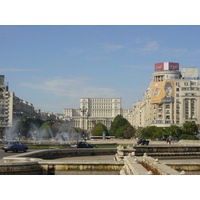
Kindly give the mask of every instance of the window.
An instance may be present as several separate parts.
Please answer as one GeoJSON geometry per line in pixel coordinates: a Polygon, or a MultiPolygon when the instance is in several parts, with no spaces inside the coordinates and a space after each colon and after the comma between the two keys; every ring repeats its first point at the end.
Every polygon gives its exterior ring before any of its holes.
{"type": "Polygon", "coordinates": [[[189,85],[188,82],[184,82],[184,85],[187,86],[189,85]]]}
{"type": "Polygon", "coordinates": [[[166,109],[169,109],[170,107],[171,106],[167,104],[166,107],[166,109]]]}

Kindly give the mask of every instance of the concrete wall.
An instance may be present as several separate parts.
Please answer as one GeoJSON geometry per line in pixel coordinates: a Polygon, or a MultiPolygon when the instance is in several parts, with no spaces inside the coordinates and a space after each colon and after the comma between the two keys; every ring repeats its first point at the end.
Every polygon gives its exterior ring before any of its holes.
{"type": "Polygon", "coordinates": [[[180,175],[180,173],[179,172],[164,164],[157,159],[151,158],[153,157],[143,156],[144,157],[131,156],[125,157],[124,162],[124,166],[122,170],[120,172],[121,175],[180,175]]]}

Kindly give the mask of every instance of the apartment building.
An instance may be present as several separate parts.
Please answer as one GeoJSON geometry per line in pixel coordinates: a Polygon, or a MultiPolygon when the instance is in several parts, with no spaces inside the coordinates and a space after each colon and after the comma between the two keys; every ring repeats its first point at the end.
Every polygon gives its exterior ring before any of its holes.
{"type": "Polygon", "coordinates": [[[47,112],[43,112],[39,109],[35,109],[33,105],[33,104],[23,100],[16,96],[14,92],[10,92],[8,86],[4,84],[5,80],[5,76],[4,75],[0,75],[0,132],[2,132],[5,128],[12,127],[14,123],[15,120],[21,120],[21,117],[25,116],[31,118],[36,118],[44,120],[59,120],[57,119],[63,120],[63,115],[61,116],[58,114],[47,112]]]}
{"type": "Polygon", "coordinates": [[[12,127],[14,118],[16,118],[25,115],[29,117],[34,116],[35,113],[34,108],[32,104],[25,101],[15,96],[14,92],[10,92],[8,91],[8,87],[9,86],[5,85],[4,80],[5,79],[4,75],[0,75],[0,130],[2,130],[7,127],[12,127]]]}
{"type": "Polygon", "coordinates": [[[110,128],[111,124],[111,123],[116,116],[122,113],[121,104],[121,98],[90,98],[86,97],[84,98],[80,98],[80,108],[76,109],[70,108],[64,108],[64,114],[67,120],[71,121],[71,126],[74,127],[83,129],[88,131],[92,129],[96,123],[101,123],[110,128]]]}
{"type": "Polygon", "coordinates": [[[179,70],[179,63],[165,62],[163,63],[156,63],[154,66],[154,71],[152,74],[152,80],[150,85],[144,93],[142,101],[136,101],[133,105],[133,113],[132,111],[133,119],[131,122],[131,124],[136,127],[156,126],[161,127],[167,127],[171,125],[175,125],[182,126],[182,124],[188,121],[196,122],[196,124],[200,124],[200,80],[198,74],[198,68],[194,67],[182,67],[182,74],[179,70]]]}

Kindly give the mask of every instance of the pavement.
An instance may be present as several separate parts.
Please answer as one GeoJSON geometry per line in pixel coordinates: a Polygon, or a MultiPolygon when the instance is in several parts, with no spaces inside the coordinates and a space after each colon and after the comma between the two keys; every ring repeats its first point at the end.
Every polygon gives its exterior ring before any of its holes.
{"type": "Polygon", "coordinates": [[[55,159],[52,160],[56,161],[72,161],[79,162],[92,161],[96,162],[97,161],[114,161],[114,155],[97,155],[93,156],[81,156],[71,157],[67,157],[55,159]]]}

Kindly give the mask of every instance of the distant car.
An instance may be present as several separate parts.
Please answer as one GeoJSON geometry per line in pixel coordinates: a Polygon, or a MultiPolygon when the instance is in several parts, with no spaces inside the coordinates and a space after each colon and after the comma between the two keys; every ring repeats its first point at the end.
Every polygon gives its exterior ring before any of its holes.
{"type": "Polygon", "coordinates": [[[22,142],[16,141],[10,141],[6,142],[6,143],[2,148],[5,152],[10,151],[16,152],[21,151],[22,151],[26,152],[28,149],[29,148],[21,143],[22,142]]]}
{"type": "Polygon", "coordinates": [[[71,148],[94,148],[94,146],[90,144],[86,143],[88,142],[77,141],[79,142],[75,142],[70,145],[71,148]]]}
{"type": "Polygon", "coordinates": [[[138,145],[141,145],[139,144],[144,145],[148,145],[149,143],[149,141],[144,139],[139,139],[137,142],[138,145]]]}

